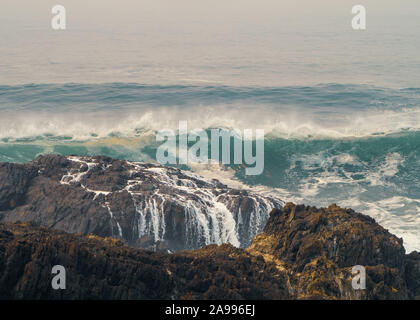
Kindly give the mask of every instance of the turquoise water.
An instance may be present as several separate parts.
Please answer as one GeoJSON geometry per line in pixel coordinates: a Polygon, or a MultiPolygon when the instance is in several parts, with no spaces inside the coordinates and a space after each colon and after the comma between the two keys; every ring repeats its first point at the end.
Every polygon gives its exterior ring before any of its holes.
{"type": "Polygon", "coordinates": [[[232,164],[228,166],[183,166],[202,175],[217,178],[229,184],[279,196],[284,200],[320,206],[335,203],[370,215],[392,232],[403,238],[407,251],[420,250],[420,205],[420,88],[387,88],[368,85],[324,84],[309,86],[251,87],[243,86],[158,86],[129,83],[106,84],[41,84],[0,86],[0,161],[19,162],[31,161],[37,154],[56,153],[67,155],[102,155],[137,161],[155,161],[156,149],[159,145],[155,140],[155,131],[169,128],[176,130],[180,120],[187,120],[189,128],[265,129],[265,170],[261,176],[245,176],[244,167],[232,164]]]}

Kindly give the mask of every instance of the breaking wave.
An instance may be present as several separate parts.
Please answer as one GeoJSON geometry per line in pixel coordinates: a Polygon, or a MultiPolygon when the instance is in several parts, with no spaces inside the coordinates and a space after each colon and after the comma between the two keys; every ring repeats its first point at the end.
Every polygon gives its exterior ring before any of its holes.
{"type": "MultiPolygon", "coordinates": [[[[309,87],[273,87],[181,86],[148,86],[137,84],[116,83],[110,84],[87,85],[83,84],[0,86],[0,161],[22,162],[31,160],[40,153],[57,153],[65,155],[104,155],[134,161],[154,162],[156,151],[155,131],[165,129],[177,129],[179,120],[187,120],[190,129],[205,128],[265,129],[265,170],[261,176],[246,176],[242,166],[197,165],[184,167],[206,177],[217,178],[231,186],[252,189],[264,194],[273,194],[284,200],[320,206],[336,203],[370,215],[392,232],[403,238],[407,251],[420,250],[420,116],[420,88],[395,89],[361,85],[328,84],[309,87]]],[[[152,202],[149,206],[154,211],[152,202]]]]}

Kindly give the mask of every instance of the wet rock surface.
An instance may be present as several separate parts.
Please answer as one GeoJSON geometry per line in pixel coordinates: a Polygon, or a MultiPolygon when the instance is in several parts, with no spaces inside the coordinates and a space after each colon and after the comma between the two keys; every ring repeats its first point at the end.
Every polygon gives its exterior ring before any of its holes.
{"type": "Polygon", "coordinates": [[[285,205],[279,200],[228,188],[215,180],[206,180],[187,172],[155,165],[134,163],[102,157],[81,157],[42,156],[27,164],[0,164],[0,298],[7,299],[420,299],[420,253],[414,252],[406,255],[402,240],[391,234],[369,217],[351,210],[332,205],[327,208],[317,208],[289,203],[285,205]],[[67,273],[67,290],[56,290],[51,289],[51,270],[54,265],[64,265],[67,273]],[[353,266],[363,266],[366,271],[366,290],[355,290],[352,286],[353,266]]]}
{"type": "Polygon", "coordinates": [[[200,248],[209,244],[230,243],[235,246],[244,248],[249,246],[253,237],[262,231],[273,208],[281,208],[283,204],[281,200],[227,187],[218,181],[204,179],[192,173],[160,165],[136,163],[104,157],[67,157],[55,155],[38,156],[34,161],[23,164],[0,163],[0,222],[32,222],[38,225],[84,235],[93,234],[104,237],[118,238],[130,246],[174,252],[180,250],[200,248]]]}
{"type": "Polygon", "coordinates": [[[418,299],[420,288],[420,255],[417,251],[405,256],[401,241],[378,225],[371,219],[355,212],[334,206],[324,209],[287,204],[283,211],[274,209],[264,231],[253,240],[252,246],[246,249],[236,248],[229,244],[207,246],[197,250],[190,250],[169,254],[124,246],[123,241],[113,238],[103,238],[94,235],[82,236],[36,226],[32,223],[0,223],[0,299],[7,299],[418,299]],[[352,288],[352,265],[366,263],[366,290],[356,290],[352,288]],[[51,270],[54,265],[63,265],[66,269],[66,290],[52,290],[51,285],[52,275],[51,270]]]}

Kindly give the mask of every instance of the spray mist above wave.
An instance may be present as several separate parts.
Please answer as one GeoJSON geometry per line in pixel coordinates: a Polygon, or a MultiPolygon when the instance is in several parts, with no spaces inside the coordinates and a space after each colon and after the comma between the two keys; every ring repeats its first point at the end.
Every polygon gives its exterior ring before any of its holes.
{"type": "Polygon", "coordinates": [[[164,129],[176,129],[179,121],[187,120],[190,128],[264,129],[268,136],[287,138],[355,138],[420,130],[420,89],[388,89],[362,85],[344,85],[332,84],[309,87],[282,87],[274,88],[209,86],[147,86],[136,84],[109,84],[93,85],[69,84],[58,85],[0,86],[0,139],[16,140],[17,139],[62,137],[71,140],[90,140],[114,136],[131,138],[164,129]]]}
{"type": "Polygon", "coordinates": [[[131,138],[155,134],[159,130],[168,129],[177,130],[179,121],[187,121],[190,129],[200,128],[205,129],[213,128],[238,129],[264,129],[267,138],[304,139],[336,139],[361,138],[420,131],[420,110],[406,108],[396,111],[383,110],[352,112],[344,112],[340,115],[319,115],[309,110],[304,113],[300,113],[276,110],[254,106],[250,111],[244,111],[244,107],[201,106],[201,112],[197,112],[196,108],[166,108],[159,110],[150,110],[139,113],[128,114],[108,112],[98,113],[80,113],[76,114],[58,113],[50,115],[41,112],[9,115],[5,115],[0,121],[0,139],[7,142],[22,142],[34,140],[49,140],[56,141],[58,137],[67,140],[80,141],[95,140],[112,137],[131,138]]]}
{"type": "Polygon", "coordinates": [[[145,86],[134,84],[74,85],[43,85],[0,87],[0,161],[21,162],[32,160],[37,154],[56,153],[67,155],[104,155],[127,160],[153,162],[157,146],[155,136],[156,131],[166,129],[176,130],[180,120],[188,122],[188,128],[261,129],[265,129],[265,169],[262,175],[251,177],[245,177],[242,166],[191,166],[187,168],[205,176],[219,178],[228,185],[252,189],[260,193],[276,195],[283,200],[312,205],[324,206],[334,202],[370,215],[392,232],[404,238],[407,251],[420,249],[420,239],[417,234],[420,227],[419,214],[420,184],[420,89],[391,89],[360,85],[321,85],[310,87],[250,88],[249,87],[145,86]]]}

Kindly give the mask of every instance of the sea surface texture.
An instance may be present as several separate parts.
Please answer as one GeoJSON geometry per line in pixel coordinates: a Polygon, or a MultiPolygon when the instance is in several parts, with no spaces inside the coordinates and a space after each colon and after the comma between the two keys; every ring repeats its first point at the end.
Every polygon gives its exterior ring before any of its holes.
{"type": "Polygon", "coordinates": [[[420,248],[418,232],[420,225],[420,88],[397,89],[363,85],[330,84],[310,86],[269,87],[197,86],[158,86],[121,83],[108,84],[56,84],[0,86],[0,106],[2,116],[0,120],[0,161],[17,162],[31,161],[37,154],[54,153],[65,155],[104,155],[132,161],[156,162],[156,151],[161,142],[156,142],[156,131],[164,129],[178,130],[178,121],[187,120],[189,129],[201,128],[250,129],[265,129],[264,173],[256,176],[247,176],[242,165],[184,165],[180,167],[237,187],[247,188],[288,201],[324,207],[332,202],[368,214],[392,232],[403,238],[408,251],[420,248]]]}
{"type": "Polygon", "coordinates": [[[205,177],[216,178],[233,188],[246,188],[287,201],[323,207],[333,203],[370,215],[391,232],[404,239],[404,245],[408,252],[420,249],[420,4],[418,0],[391,1],[366,0],[367,30],[357,32],[351,28],[353,1],[326,1],[322,6],[310,0],[294,1],[215,1],[205,4],[192,1],[120,1],[116,4],[93,0],[88,4],[80,0],[66,2],[67,30],[56,31],[51,28],[51,6],[45,1],[16,6],[15,1],[5,0],[0,15],[0,161],[23,162],[33,160],[37,154],[52,153],[77,156],[102,155],[133,161],[154,162],[156,157],[156,130],[177,129],[179,121],[189,121],[187,128],[265,129],[264,173],[247,177],[243,165],[184,165],[180,168],[193,171],[205,177]]]}

